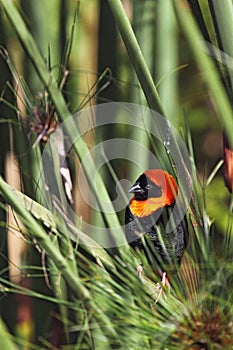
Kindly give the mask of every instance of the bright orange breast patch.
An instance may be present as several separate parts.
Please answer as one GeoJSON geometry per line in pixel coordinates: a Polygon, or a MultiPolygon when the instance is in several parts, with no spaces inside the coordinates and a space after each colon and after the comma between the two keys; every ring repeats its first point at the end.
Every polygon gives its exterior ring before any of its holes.
{"type": "Polygon", "coordinates": [[[152,214],[159,209],[163,208],[165,204],[165,199],[161,197],[157,198],[150,198],[146,200],[142,201],[135,200],[134,198],[131,200],[130,205],[130,209],[132,214],[138,217],[143,217],[148,216],[152,214]]]}

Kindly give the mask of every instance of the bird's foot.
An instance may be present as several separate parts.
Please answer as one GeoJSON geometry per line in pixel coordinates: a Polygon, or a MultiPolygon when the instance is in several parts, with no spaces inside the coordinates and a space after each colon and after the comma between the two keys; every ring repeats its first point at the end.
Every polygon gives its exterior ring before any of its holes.
{"type": "Polygon", "coordinates": [[[153,294],[155,294],[156,298],[155,303],[156,303],[162,298],[167,299],[167,297],[165,293],[165,290],[169,290],[170,289],[170,285],[169,280],[167,276],[166,272],[163,272],[161,282],[157,282],[156,285],[153,282],[153,287],[152,289],[151,284],[152,282],[148,280],[145,276],[142,275],[143,269],[142,264],[139,264],[137,267],[137,274],[142,283],[148,285],[146,286],[150,287],[150,290],[153,290],[153,294]]]}

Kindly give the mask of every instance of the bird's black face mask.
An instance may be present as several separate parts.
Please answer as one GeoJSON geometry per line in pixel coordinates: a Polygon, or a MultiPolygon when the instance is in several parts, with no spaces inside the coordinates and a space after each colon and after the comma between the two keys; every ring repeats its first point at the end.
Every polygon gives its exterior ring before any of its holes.
{"type": "Polygon", "coordinates": [[[134,185],[130,188],[129,193],[134,193],[135,196],[134,197],[135,199],[140,201],[145,200],[149,198],[156,198],[161,196],[162,194],[161,188],[155,184],[144,174],[142,174],[136,181],[134,185]]]}

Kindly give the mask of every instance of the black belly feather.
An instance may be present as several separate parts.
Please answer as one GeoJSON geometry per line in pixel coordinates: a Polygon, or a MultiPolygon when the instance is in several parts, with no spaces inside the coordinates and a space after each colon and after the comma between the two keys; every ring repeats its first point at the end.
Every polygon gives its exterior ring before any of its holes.
{"type": "Polygon", "coordinates": [[[126,231],[126,237],[129,243],[135,250],[139,249],[144,251],[148,261],[154,261],[154,263],[164,270],[174,270],[180,265],[183,254],[187,244],[187,232],[188,234],[186,218],[177,224],[175,217],[172,223],[172,228],[171,232],[166,232],[166,227],[172,211],[173,206],[164,207],[158,214],[158,211],[146,217],[138,218],[131,213],[129,206],[126,209],[125,217],[126,231]]]}

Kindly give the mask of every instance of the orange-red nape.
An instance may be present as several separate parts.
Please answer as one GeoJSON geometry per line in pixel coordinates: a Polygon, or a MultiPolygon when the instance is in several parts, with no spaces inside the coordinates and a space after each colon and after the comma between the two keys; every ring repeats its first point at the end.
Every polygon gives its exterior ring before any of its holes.
{"type": "Polygon", "coordinates": [[[166,202],[169,202],[169,204],[165,203],[165,205],[168,205],[174,202],[178,192],[178,189],[177,184],[175,180],[172,175],[161,169],[156,169],[152,170],[149,170],[145,171],[145,175],[153,182],[162,189],[162,197],[164,194],[166,198],[166,202]]]}
{"type": "Polygon", "coordinates": [[[162,191],[161,197],[149,197],[148,199],[140,201],[133,198],[130,202],[130,209],[133,215],[140,217],[144,217],[150,215],[159,209],[174,203],[178,192],[178,188],[176,182],[172,176],[165,171],[161,169],[156,169],[150,170],[145,171],[145,175],[156,185],[160,187],[162,191]]]}

